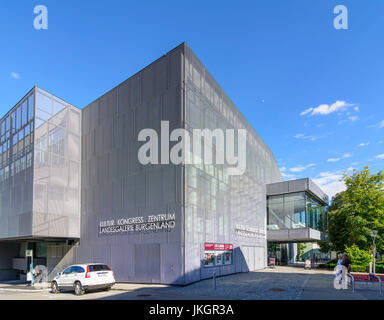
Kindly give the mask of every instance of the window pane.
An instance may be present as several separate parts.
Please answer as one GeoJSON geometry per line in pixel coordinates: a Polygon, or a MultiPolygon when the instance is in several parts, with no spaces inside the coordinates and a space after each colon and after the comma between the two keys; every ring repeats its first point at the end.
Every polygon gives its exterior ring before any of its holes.
{"type": "Polygon", "coordinates": [[[22,105],[21,118],[22,123],[21,124],[23,127],[27,122],[27,100],[25,100],[22,105]]]}
{"type": "Polygon", "coordinates": [[[34,109],[34,94],[31,94],[28,99],[28,121],[32,120],[33,119],[34,109]]]}

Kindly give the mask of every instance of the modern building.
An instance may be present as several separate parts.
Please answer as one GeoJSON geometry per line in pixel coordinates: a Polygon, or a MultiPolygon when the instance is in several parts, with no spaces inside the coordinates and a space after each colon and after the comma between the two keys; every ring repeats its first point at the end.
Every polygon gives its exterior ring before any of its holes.
{"type": "MultiPolygon", "coordinates": [[[[284,182],[271,151],[262,140],[187,45],[183,43],[81,110],[35,86],[1,121],[0,214],[0,279],[22,276],[28,268],[28,260],[25,256],[25,249],[33,249],[35,264],[45,265],[51,277],[71,263],[104,262],[113,268],[117,281],[144,283],[185,284],[218,275],[261,269],[267,265],[267,240],[274,242],[313,241],[321,240],[326,216],[322,208],[327,203],[324,193],[309,180],[294,182],[284,182]],[[246,130],[246,170],[237,175],[233,173],[233,163],[206,163],[200,159],[176,163],[169,158],[169,151],[181,141],[185,143],[184,137],[172,138],[174,132],[181,129],[195,138],[195,129],[221,130],[222,132],[246,130]],[[142,154],[158,160],[144,165],[139,155],[143,145],[149,142],[148,136],[140,140],[142,130],[159,135],[157,143],[151,142],[152,150],[142,154]],[[157,158],[151,153],[158,150],[157,158]]],[[[216,136],[210,140],[215,160],[222,153],[216,136]]],[[[199,158],[194,146],[183,157],[189,160],[199,158]]],[[[240,151],[239,143],[235,143],[234,149],[240,151]]]]}
{"type": "Polygon", "coordinates": [[[4,278],[15,278],[17,271],[26,271],[25,248],[35,249],[35,263],[44,264],[51,263],[47,254],[47,249],[57,243],[71,243],[80,238],[80,224],[81,135],[81,111],[40,88],[35,87],[1,119],[0,158],[1,162],[0,171],[0,240],[0,280],[4,278]]]}
{"type": "MultiPolygon", "coordinates": [[[[327,195],[311,180],[307,178],[292,181],[280,182],[267,185],[267,224],[268,256],[277,258],[280,263],[293,263],[299,260],[297,246],[297,242],[310,243],[327,240],[327,209],[329,200],[327,195]]],[[[313,253],[311,257],[317,256],[322,257],[319,252],[313,253]]],[[[310,257],[307,253],[306,257],[310,257]]]]}

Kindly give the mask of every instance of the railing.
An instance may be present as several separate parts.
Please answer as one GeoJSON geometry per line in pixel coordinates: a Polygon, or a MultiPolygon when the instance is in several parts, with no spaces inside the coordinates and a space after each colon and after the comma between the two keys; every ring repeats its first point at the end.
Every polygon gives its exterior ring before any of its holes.
{"type": "Polygon", "coordinates": [[[379,284],[380,294],[382,294],[382,281],[381,277],[380,277],[375,274],[351,274],[347,274],[347,276],[351,278],[352,283],[352,287],[353,293],[355,290],[355,282],[365,282],[369,283],[374,282],[378,282],[379,284]]]}

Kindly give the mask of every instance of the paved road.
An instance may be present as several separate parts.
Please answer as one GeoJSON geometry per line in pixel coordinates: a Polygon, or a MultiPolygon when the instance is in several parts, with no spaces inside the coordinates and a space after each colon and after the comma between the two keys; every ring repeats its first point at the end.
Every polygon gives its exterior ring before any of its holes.
{"type": "Polygon", "coordinates": [[[213,299],[222,300],[230,299],[241,300],[308,300],[339,299],[343,300],[370,299],[384,299],[384,294],[380,295],[377,285],[357,285],[355,293],[350,290],[337,290],[333,288],[333,272],[326,271],[308,270],[292,267],[278,267],[274,269],[266,269],[254,272],[244,273],[217,278],[217,289],[213,290],[213,283],[212,279],[201,281],[184,287],[159,285],[118,284],[109,292],[102,291],[89,293],[81,296],[76,296],[71,292],[64,292],[60,294],[51,294],[48,290],[38,291],[26,290],[25,285],[0,284],[0,300],[80,300],[87,299],[118,300],[185,300],[194,299],[209,300],[213,299]]]}

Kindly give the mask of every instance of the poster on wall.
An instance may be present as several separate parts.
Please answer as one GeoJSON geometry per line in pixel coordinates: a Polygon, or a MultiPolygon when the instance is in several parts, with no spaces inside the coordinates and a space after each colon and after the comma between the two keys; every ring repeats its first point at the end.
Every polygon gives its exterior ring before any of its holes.
{"type": "Polygon", "coordinates": [[[207,267],[219,266],[232,264],[233,249],[233,245],[231,244],[223,244],[209,243],[205,243],[204,260],[204,266],[207,267]]]}
{"type": "Polygon", "coordinates": [[[215,256],[214,252],[205,252],[205,258],[204,263],[205,267],[207,267],[214,266],[215,264],[215,256]]]}
{"type": "Polygon", "coordinates": [[[217,252],[215,255],[215,265],[218,266],[222,265],[223,263],[222,255],[223,257],[223,252],[217,252]]]}
{"type": "Polygon", "coordinates": [[[228,265],[232,264],[232,251],[226,251],[224,254],[224,265],[228,265]]]}

